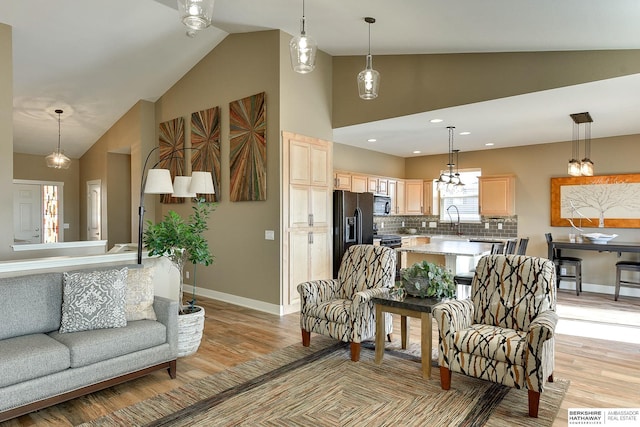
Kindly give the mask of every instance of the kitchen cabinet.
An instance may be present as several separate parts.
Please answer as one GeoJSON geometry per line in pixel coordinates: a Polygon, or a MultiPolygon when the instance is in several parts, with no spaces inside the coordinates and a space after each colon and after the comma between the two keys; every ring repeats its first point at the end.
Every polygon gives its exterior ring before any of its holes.
{"type": "Polygon", "coordinates": [[[404,212],[404,199],[405,201],[404,192],[404,182],[401,180],[389,179],[387,185],[387,194],[391,200],[391,215],[396,215],[400,214],[404,212]]]}
{"type": "Polygon", "coordinates": [[[479,209],[480,215],[487,216],[509,216],[515,214],[515,175],[496,175],[494,176],[482,176],[478,178],[479,182],[479,209]]]}
{"type": "Polygon", "coordinates": [[[368,180],[367,176],[363,175],[353,175],[352,173],[351,178],[351,191],[354,192],[360,193],[367,192],[368,190],[368,180]]]}
{"type": "Polygon", "coordinates": [[[300,282],[318,279],[326,279],[332,277],[331,253],[332,229],[332,214],[333,174],[331,165],[332,153],[332,143],[314,138],[283,132],[283,180],[282,193],[284,209],[282,214],[284,227],[282,238],[282,262],[283,280],[281,284],[281,290],[285,311],[290,312],[299,309],[299,295],[296,287],[300,282]]]}
{"type": "Polygon", "coordinates": [[[334,190],[342,190],[351,191],[352,186],[351,175],[350,173],[342,172],[336,172],[334,175],[334,190]]]}
{"type": "Polygon", "coordinates": [[[433,180],[423,180],[423,204],[424,202],[423,214],[428,215],[438,215],[439,209],[438,200],[434,200],[433,180]]]}
{"type": "Polygon", "coordinates": [[[404,181],[405,183],[405,209],[404,214],[409,215],[420,215],[424,213],[424,186],[422,180],[409,179],[404,181]]]}
{"type": "Polygon", "coordinates": [[[388,195],[388,179],[379,177],[369,176],[368,179],[368,191],[375,194],[382,195],[388,195]]]}

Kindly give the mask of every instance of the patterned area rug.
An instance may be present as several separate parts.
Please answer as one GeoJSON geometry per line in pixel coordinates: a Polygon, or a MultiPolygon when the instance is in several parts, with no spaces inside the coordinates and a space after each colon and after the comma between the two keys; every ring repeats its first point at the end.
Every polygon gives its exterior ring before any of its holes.
{"type": "Polygon", "coordinates": [[[568,381],[557,379],[547,387],[541,398],[539,419],[527,417],[527,390],[518,390],[454,374],[450,391],[441,390],[435,360],[431,380],[422,380],[418,344],[401,352],[397,343],[388,343],[382,364],[375,365],[373,343],[364,343],[359,363],[350,362],[349,346],[314,335],[311,348],[298,344],[196,381],[186,386],[144,401],[82,425],[90,426],[393,426],[551,426],[569,385],[568,381]]]}

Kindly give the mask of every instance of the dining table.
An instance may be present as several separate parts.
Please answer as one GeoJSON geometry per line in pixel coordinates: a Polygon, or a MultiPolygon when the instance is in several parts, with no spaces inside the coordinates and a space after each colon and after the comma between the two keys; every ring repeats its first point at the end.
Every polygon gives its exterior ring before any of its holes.
{"type": "Polygon", "coordinates": [[[490,253],[492,247],[492,243],[480,242],[475,242],[463,240],[431,240],[431,242],[426,244],[402,247],[396,249],[401,253],[406,253],[406,259],[402,267],[408,267],[414,263],[425,260],[445,265],[448,270],[455,274],[464,273],[469,271],[474,268],[480,257],[490,253]]]}
{"type": "Polygon", "coordinates": [[[607,252],[616,253],[619,257],[623,253],[640,253],[640,242],[626,242],[611,240],[607,242],[598,243],[587,240],[580,242],[567,239],[561,239],[557,240],[553,239],[548,245],[548,258],[553,260],[554,249],[558,257],[563,249],[571,250],[588,251],[607,252]]]}

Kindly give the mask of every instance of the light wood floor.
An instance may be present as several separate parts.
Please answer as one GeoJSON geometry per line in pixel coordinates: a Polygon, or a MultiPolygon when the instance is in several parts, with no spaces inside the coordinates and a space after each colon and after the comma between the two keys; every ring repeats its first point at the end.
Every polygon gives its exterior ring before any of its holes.
{"type": "MultiPolygon", "coordinates": [[[[640,298],[622,297],[615,303],[612,296],[584,293],[577,297],[570,291],[560,291],[558,299],[558,312],[562,318],[559,323],[565,331],[557,334],[555,378],[570,379],[571,385],[553,426],[567,426],[567,408],[627,407],[640,408],[640,298]],[[608,338],[620,333],[622,337],[635,338],[635,344],[588,336],[598,334],[608,338]]],[[[206,308],[205,335],[198,354],[178,360],[178,379],[170,380],[167,372],[157,372],[146,377],[9,421],[2,426],[69,426],[76,425],[188,383],[194,380],[287,346],[301,343],[298,313],[280,317],[200,297],[199,303],[206,308]]],[[[412,323],[411,340],[419,341],[420,327],[417,321],[412,323]]],[[[395,339],[399,339],[399,319],[394,319],[395,339]]],[[[434,346],[437,345],[437,331],[434,323],[434,346]]]]}

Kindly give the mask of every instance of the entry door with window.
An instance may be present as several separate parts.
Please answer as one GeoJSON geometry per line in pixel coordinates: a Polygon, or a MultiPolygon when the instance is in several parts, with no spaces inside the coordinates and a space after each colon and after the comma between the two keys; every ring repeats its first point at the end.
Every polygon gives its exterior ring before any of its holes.
{"type": "Polygon", "coordinates": [[[62,218],[63,183],[57,182],[44,182],[25,180],[14,180],[13,187],[13,205],[14,243],[20,244],[35,243],[52,243],[64,241],[60,225],[62,218]]]}

